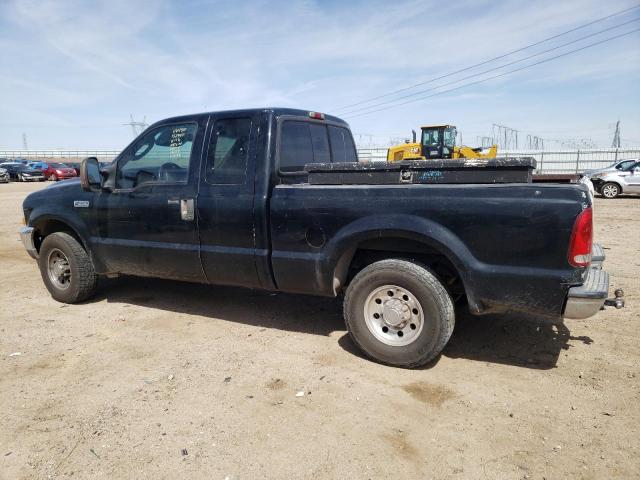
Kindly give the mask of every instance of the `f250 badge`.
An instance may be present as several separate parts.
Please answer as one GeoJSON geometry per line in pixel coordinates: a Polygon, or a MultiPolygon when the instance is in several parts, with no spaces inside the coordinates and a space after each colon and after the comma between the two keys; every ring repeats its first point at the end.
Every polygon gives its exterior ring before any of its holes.
{"type": "Polygon", "coordinates": [[[90,202],[85,200],[86,201],[80,200],[75,200],[73,203],[75,208],[87,208],[90,206],[90,202]]]}

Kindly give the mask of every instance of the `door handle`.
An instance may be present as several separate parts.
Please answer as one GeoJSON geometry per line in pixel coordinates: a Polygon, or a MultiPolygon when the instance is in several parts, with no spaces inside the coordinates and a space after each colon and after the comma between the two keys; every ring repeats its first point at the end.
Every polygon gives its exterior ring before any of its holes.
{"type": "Polygon", "coordinates": [[[180,211],[182,220],[187,221],[194,221],[195,217],[194,212],[194,199],[180,199],[180,211]]]}

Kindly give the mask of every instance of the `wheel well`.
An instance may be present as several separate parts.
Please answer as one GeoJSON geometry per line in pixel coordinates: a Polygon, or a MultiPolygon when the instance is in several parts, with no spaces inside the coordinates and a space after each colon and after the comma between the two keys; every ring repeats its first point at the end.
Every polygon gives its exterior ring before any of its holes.
{"type": "Polygon", "coordinates": [[[67,233],[76,239],[80,244],[84,246],[84,243],[80,237],[74,229],[64,222],[59,220],[49,219],[37,223],[33,226],[35,230],[34,235],[34,245],[38,252],[45,237],[53,233],[59,232],[63,232],[67,233]]]}
{"type": "Polygon", "coordinates": [[[404,259],[422,264],[430,268],[448,290],[454,299],[466,296],[464,285],[460,273],[446,255],[434,248],[421,242],[409,239],[389,237],[367,240],[359,244],[355,248],[345,252],[336,265],[334,276],[334,285],[335,289],[346,287],[359,271],[371,264],[384,259],[393,258],[404,259]]]}

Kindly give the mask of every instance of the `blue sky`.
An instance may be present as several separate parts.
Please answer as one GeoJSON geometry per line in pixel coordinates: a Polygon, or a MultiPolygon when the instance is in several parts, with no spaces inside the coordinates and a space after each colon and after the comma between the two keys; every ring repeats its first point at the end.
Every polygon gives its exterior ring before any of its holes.
{"type": "MultiPolygon", "coordinates": [[[[21,148],[23,131],[31,149],[122,149],[132,138],[128,115],[151,122],[174,115],[204,111],[263,106],[289,106],[331,113],[345,112],[346,105],[436,77],[507,52],[634,5],[629,0],[456,1],[284,1],[230,2],[210,0],[158,1],[111,0],[104,2],[3,0],[0,9],[0,149],[21,148]]],[[[621,120],[623,143],[640,148],[640,32],[619,39],[498,79],[381,112],[358,116],[343,115],[364,142],[386,143],[390,137],[410,136],[410,129],[429,123],[456,123],[466,144],[476,144],[478,136],[490,135],[493,122],[548,139],[590,138],[601,146],[610,146],[615,120],[621,120]]],[[[524,56],[639,17],[638,9],[519,54],[524,56]]],[[[640,27],[638,21],[556,52],[560,52],[640,27]]],[[[518,54],[501,61],[518,59],[518,54]]]]}

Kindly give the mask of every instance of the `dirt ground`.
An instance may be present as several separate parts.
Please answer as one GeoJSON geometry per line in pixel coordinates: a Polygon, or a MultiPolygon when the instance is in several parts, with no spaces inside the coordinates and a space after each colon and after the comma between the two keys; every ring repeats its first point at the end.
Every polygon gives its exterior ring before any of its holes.
{"type": "Polygon", "coordinates": [[[555,326],[538,319],[512,315],[474,318],[460,313],[452,339],[439,360],[425,369],[411,371],[381,366],[361,357],[346,334],[337,300],[130,278],[104,281],[95,300],[71,307],[51,300],[34,261],[28,257],[18,239],[23,197],[44,184],[0,184],[0,262],[3,281],[0,291],[0,478],[205,478],[209,479],[298,478],[566,479],[640,478],[640,352],[639,277],[640,196],[596,201],[596,239],[608,248],[606,266],[614,286],[624,288],[628,307],[619,311],[608,309],[592,319],[555,326]]]}

